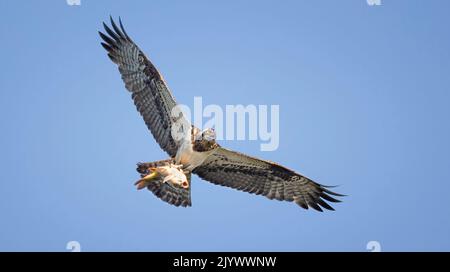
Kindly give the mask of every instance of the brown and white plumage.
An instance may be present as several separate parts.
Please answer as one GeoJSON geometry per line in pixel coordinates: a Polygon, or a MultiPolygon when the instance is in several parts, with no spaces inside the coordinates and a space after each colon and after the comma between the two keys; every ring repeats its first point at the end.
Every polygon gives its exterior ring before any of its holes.
{"type": "MultiPolygon", "coordinates": [[[[125,84],[126,89],[132,93],[132,98],[137,109],[140,113],[149,129],[162,149],[168,153],[171,157],[175,156],[178,148],[178,143],[172,138],[171,131],[172,126],[178,119],[171,117],[171,111],[177,104],[163,78],[158,71],[136,44],[131,40],[125,31],[120,20],[120,29],[111,18],[111,23],[113,30],[103,23],[105,30],[109,36],[99,32],[100,36],[105,41],[100,44],[108,51],[108,55],[113,62],[117,64],[123,80],[125,84]]],[[[177,118],[183,118],[181,115],[177,118]]]]}
{"type": "MultiPolygon", "coordinates": [[[[191,206],[191,173],[185,172],[187,181],[188,181],[188,186],[182,187],[183,186],[178,186],[168,182],[164,182],[164,177],[159,177],[146,184],[147,189],[151,191],[153,194],[162,200],[172,205],[186,207],[191,206]]],[[[139,163],[136,170],[141,174],[141,178],[143,178],[149,174],[150,174],[149,169],[154,168],[162,167],[174,164],[174,159],[165,160],[149,163],[139,163]]],[[[135,184],[138,185],[139,181],[135,184]]]]}
{"type": "Polygon", "coordinates": [[[182,114],[172,117],[172,110],[177,104],[164,80],[155,67],[133,41],[129,37],[125,31],[121,21],[118,27],[111,18],[112,29],[103,24],[108,35],[98,32],[103,40],[102,45],[108,52],[110,59],[117,64],[126,88],[132,93],[132,97],[137,108],[149,129],[162,149],[172,157],[168,160],[151,163],[139,163],[137,169],[143,179],[148,176],[152,168],[173,164],[183,164],[186,177],[189,181],[189,186],[184,188],[165,182],[160,178],[155,178],[149,183],[137,183],[143,184],[158,197],[164,201],[176,206],[191,206],[191,195],[190,191],[191,177],[191,172],[212,183],[267,197],[267,198],[294,202],[305,209],[312,208],[321,212],[323,208],[330,210],[334,210],[327,202],[340,202],[332,196],[343,196],[329,190],[327,186],[319,184],[306,177],[275,163],[258,159],[236,152],[225,149],[216,143],[214,130],[201,131],[194,127],[189,127],[190,132],[184,130],[184,134],[192,133],[190,140],[177,140],[172,137],[172,130],[176,122],[188,123],[182,114]]]}
{"type": "Polygon", "coordinates": [[[216,184],[229,187],[254,194],[266,196],[267,198],[288,201],[293,201],[305,209],[311,207],[317,210],[322,211],[321,207],[326,209],[333,210],[331,206],[324,201],[340,202],[329,195],[342,196],[329,190],[324,186],[317,183],[306,177],[275,163],[258,159],[236,152],[219,147],[205,160],[203,164],[194,169],[193,173],[197,174],[201,178],[216,184]]]}

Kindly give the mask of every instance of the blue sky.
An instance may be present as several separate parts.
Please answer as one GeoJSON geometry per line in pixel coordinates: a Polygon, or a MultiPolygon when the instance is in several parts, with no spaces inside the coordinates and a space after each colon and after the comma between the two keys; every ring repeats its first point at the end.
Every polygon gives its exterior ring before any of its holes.
{"type": "Polygon", "coordinates": [[[379,241],[384,251],[450,251],[449,183],[450,47],[448,1],[382,0],[382,6],[370,7],[364,0],[342,1],[170,1],[83,1],[80,7],[68,6],[65,0],[29,1],[0,1],[1,62],[0,85],[0,216],[0,251],[66,251],[67,241],[79,241],[83,251],[365,251],[368,241],[379,241]],[[186,209],[171,207],[148,192],[137,191],[133,185],[137,177],[135,162],[160,160],[167,157],[151,137],[135,109],[116,68],[106,56],[97,33],[110,15],[122,17],[128,32],[161,71],[179,102],[192,106],[194,96],[202,96],[205,104],[280,104],[280,148],[274,152],[260,152],[258,141],[221,141],[224,146],[284,164],[324,184],[341,185],[335,190],[350,195],[332,212],[305,211],[291,203],[283,203],[217,186],[194,177],[192,189],[193,207],[186,209]]]}

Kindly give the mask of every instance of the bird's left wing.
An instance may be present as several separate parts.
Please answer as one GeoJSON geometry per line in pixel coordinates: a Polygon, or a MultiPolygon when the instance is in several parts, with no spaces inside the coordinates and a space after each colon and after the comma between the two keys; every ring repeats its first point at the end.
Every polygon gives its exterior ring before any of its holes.
{"type": "Polygon", "coordinates": [[[259,195],[263,195],[270,199],[274,199],[288,201],[293,201],[305,209],[311,207],[316,210],[322,211],[321,207],[326,209],[333,210],[331,206],[324,201],[337,202],[341,202],[329,195],[342,196],[329,190],[327,186],[322,185],[315,182],[310,179],[284,167],[269,161],[265,161],[219,147],[199,166],[193,170],[193,173],[206,180],[216,184],[233,188],[243,191],[259,195]]]}
{"type": "Polygon", "coordinates": [[[105,41],[100,44],[106,49],[111,60],[116,63],[124,81],[126,89],[132,93],[132,97],[137,108],[144,120],[148,128],[151,132],[162,149],[168,153],[171,157],[175,156],[181,141],[173,138],[171,132],[175,122],[188,124],[181,113],[175,117],[171,117],[173,109],[177,104],[162,76],[146,56],[130,38],[125,31],[121,22],[119,28],[111,18],[112,29],[103,23],[107,35],[99,31],[100,36],[105,41]]]}

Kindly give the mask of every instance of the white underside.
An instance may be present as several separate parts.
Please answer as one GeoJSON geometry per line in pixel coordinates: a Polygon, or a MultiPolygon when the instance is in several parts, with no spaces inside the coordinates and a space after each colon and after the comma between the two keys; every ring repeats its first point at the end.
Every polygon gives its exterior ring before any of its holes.
{"type": "Polygon", "coordinates": [[[214,151],[201,152],[197,152],[193,150],[193,146],[191,142],[192,141],[183,141],[183,142],[176,155],[175,159],[177,164],[179,164],[183,165],[185,170],[191,171],[203,163],[207,157],[213,153],[214,151]]]}

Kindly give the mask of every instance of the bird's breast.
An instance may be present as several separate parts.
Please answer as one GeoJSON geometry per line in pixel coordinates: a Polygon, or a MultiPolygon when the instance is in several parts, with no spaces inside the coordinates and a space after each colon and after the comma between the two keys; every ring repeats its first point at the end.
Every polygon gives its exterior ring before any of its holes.
{"type": "Polygon", "coordinates": [[[184,142],[180,148],[179,149],[176,156],[176,163],[178,164],[182,164],[186,169],[191,171],[192,170],[203,163],[207,157],[212,153],[210,152],[200,152],[194,151],[192,147],[192,143],[188,142],[184,142]]]}

